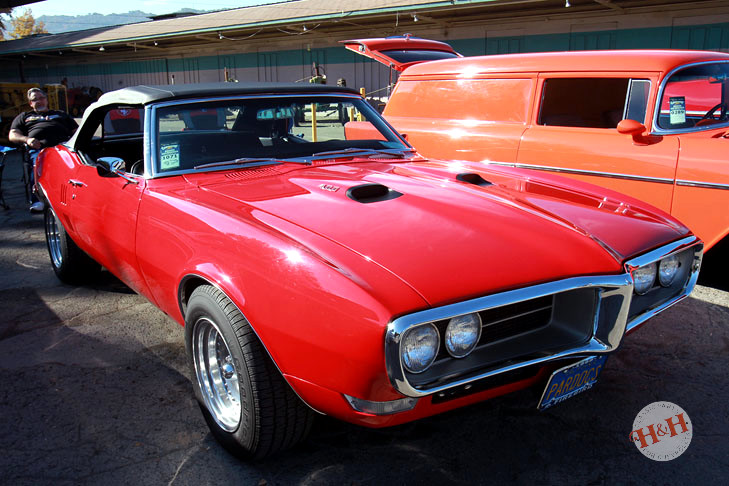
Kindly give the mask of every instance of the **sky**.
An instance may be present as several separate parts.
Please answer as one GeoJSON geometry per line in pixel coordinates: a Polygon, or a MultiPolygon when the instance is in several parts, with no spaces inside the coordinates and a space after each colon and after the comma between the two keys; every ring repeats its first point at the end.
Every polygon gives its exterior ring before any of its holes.
{"type": "Polygon", "coordinates": [[[38,18],[43,15],[68,15],[73,16],[94,13],[106,14],[121,13],[137,10],[158,15],[175,12],[185,8],[201,10],[217,10],[242,7],[267,3],[273,3],[280,0],[147,0],[100,1],[95,0],[45,0],[14,9],[13,13],[17,15],[25,8],[31,9],[34,17],[38,18]]]}

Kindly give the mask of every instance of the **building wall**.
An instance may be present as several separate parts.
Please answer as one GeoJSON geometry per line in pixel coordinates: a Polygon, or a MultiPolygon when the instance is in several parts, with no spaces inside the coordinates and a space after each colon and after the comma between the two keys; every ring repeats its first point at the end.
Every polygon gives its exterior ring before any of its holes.
{"type": "MultiPolygon", "coordinates": [[[[313,73],[312,63],[320,65],[330,84],[344,77],[348,86],[365,89],[375,97],[386,96],[390,70],[381,65],[344,49],[338,39],[315,33],[303,40],[299,35],[291,43],[291,37],[283,34],[279,41],[258,41],[255,37],[241,42],[225,41],[204,43],[192,52],[188,49],[134,49],[125,57],[93,53],[66,63],[62,58],[26,60],[23,66],[26,81],[43,84],[57,83],[66,77],[69,87],[95,86],[107,91],[137,84],[154,84],[208,82],[224,81],[226,70],[230,80],[247,81],[306,82],[313,73]]],[[[701,49],[729,51],[729,7],[721,8],[647,12],[643,14],[611,13],[588,15],[502,19],[476,22],[457,18],[447,25],[408,24],[400,26],[398,33],[409,32],[421,37],[444,40],[464,55],[473,55],[570,50],[660,48],[701,49]]],[[[350,32],[340,38],[350,38],[392,35],[384,24],[374,36],[372,26],[365,32],[350,32]]],[[[20,78],[18,69],[2,69],[0,73],[0,81],[17,82],[20,78]]]]}

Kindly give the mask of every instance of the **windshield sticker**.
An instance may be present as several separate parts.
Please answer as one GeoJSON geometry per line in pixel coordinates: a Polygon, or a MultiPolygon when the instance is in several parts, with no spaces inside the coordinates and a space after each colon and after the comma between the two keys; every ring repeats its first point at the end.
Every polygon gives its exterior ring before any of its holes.
{"type": "Polygon", "coordinates": [[[686,112],[685,97],[681,96],[675,97],[670,97],[669,101],[670,113],[670,125],[683,124],[686,122],[686,112]]]}
{"type": "Polygon", "coordinates": [[[161,145],[160,150],[160,159],[161,169],[164,170],[176,169],[180,167],[180,157],[179,144],[165,144],[161,145]]]}

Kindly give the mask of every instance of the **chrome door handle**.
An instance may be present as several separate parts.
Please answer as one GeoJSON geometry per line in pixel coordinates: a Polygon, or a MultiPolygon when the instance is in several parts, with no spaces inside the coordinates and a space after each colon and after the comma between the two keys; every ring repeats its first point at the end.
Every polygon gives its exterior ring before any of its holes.
{"type": "Polygon", "coordinates": [[[82,182],[77,180],[70,179],[69,178],[68,183],[75,187],[84,187],[86,184],[82,182]]]}

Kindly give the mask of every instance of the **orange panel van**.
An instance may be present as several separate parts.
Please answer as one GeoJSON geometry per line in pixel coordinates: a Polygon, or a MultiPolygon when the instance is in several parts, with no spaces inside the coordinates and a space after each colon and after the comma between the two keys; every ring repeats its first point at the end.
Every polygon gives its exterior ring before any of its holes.
{"type": "Polygon", "coordinates": [[[384,62],[396,71],[402,71],[383,113],[388,121],[426,157],[485,162],[560,173],[622,192],[651,203],[685,222],[711,249],[729,233],[729,53],[668,50],[583,51],[463,57],[442,47],[431,48],[425,40],[408,37],[343,41],[348,49],[384,62]],[[427,53],[417,63],[418,51],[427,53]]]}

